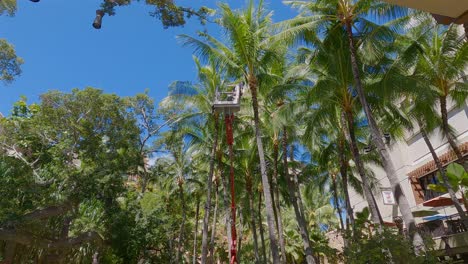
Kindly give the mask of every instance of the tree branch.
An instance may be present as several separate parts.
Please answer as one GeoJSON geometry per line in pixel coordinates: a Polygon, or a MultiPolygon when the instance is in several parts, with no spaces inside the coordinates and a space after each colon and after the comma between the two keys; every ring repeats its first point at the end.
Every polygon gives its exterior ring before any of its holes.
{"type": "Polygon", "coordinates": [[[17,231],[12,229],[0,229],[0,240],[9,241],[28,246],[34,246],[42,248],[53,249],[68,248],[76,246],[82,244],[82,243],[93,242],[95,241],[100,244],[103,244],[104,242],[103,238],[96,232],[92,231],[81,234],[75,237],[68,237],[63,239],[53,240],[35,237],[31,234],[26,232],[17,231]]]}
{"type": "Polygon", "coordinates": [[[70,202],[68,202],[63,204],[54,206],[50,206],[46,208],[33,211],[24,215],[17,220],[13,221],[9,221],[2,224],[0,226],[7,227],[12,227],[21,222],[29,221],[46,219],[52,217],[60,215],[72,209],[74,205],[70,202]]]}

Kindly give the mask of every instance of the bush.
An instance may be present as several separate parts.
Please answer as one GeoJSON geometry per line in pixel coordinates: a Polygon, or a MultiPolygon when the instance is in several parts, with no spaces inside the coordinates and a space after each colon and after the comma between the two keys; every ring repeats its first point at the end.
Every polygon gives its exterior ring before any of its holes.
{"type": "Polygon", "coordinates": [[[384,263],[405,264],[409,263],[416,264],[423,264],[437,263],[434,257],[427,255],[417,257],[410,242],[403,236],[390,229],[384,228],[380,234],[377,233],[371,236],[355,238],[350,239],[348,248],[346,248],[344,253],[346,261],[346,263],[353,264],[360,264],[367,263],[371,264],[378,263],[384,263]]]}

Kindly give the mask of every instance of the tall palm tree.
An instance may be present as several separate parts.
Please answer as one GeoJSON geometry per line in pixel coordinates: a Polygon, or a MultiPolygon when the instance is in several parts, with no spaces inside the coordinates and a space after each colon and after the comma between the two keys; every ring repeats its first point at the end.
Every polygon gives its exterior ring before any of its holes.
{"type": "Polygon", "coordinates": [[[316,76],[316,80],[308,95],[310,103],[316,107],[315,111],[311,112],[307,132],[316,130],[320,133],[314,137],[319,138],[323,127],[330,129],[333,127],[341,127],[344,129],[325,131],[327,138],[341,140],[348,138],[352,155],[363,184],[364,195],[368,203],[371,212],[372,220],[375,224],[383,224],[377,204],[372,192],[371,182],[365,170],[361,154],[358,148],[358,139],[356,135],[356,124],[355,117],[360,110],[357,106],[357,99],[353,94],[353,90],[349,88],[353,82],[353,77],[349,60],[349,53],[346,48],[347,42],[344,34],[342,28],[336,28],[326,36],[324,40],[318,43],[315,53],[311,60],[306,62],[311,68],[312,73],[316,76]],[[340,123],[345,120],[344,124],[340,123]]]}
{"type": "Polygon", "coordinates": [[[465,39],[461,26],[453,25],[446,27],[437,24],[431,17],[428,16],[423,18],[419,25],[411,29],[405,37],[404,43],[406,48],[402,53],[402,59],[397,61],[407,67],[414,67],[414,71],[411,75],[421,83],[418,85],[425,85],[428,90],[434,94],[432,101],[426,103],[432,105],[438,103],[440,108],[441,122],[440,127],[443,134],[456,155],[460,163],[467,169],[467,165],[465,159],[456,142],[456,136],[453,131],[448,122],[448,103],[451,102],[457,107],[463,106],[468,96],[468,76],[465,71],[468,66],[468,43],[465,39]]]}
{"type": "MultiPolygon", "coordinates": [[[[299,117],[308,111],[300,98],[301,91],[308,86],[302,85],[306,77],[305,75],[308,71],[293,64],[289,64],[285,59],[274,64],[271,71],[274,77],[268,80],[268,85],[272,87],[265,97],[267,118],[271,121],[268,131],[271,136],[273,155],[272,154],[274,175],[283,175],[282,179],[286,182],[286,189],[288,194],[289,202],[292,204],[299,228],[307,263],[315,263],[312,247],[309,236],[309,232],[306,223],[303,210],[301,194],[299,190],[299,184],[296,173],[290,173],[291,168],[288,153],[288,149],[289,145],[298,139],[298,133],[293,132],[297,128],[292,125],[300,126],[301,119],[299,117]],[[282,162],[277,161],[280,148],[282,151],[282,162]],[[279,169],[279,163],[282,163],[282,170],[279,169]]],[[[278,186],[275,182],[276,187],[275,190],[278,201],[279,199],[278,186]]],[[[283,256],[285,255],[286,249],[282,249],[283,256]]],[[[284,54],[282,58],[287,58],[284,54]]],[[[277,206],[279,210],[279,200],[277,206]]]]}
{"type": "Polygon", "coordinates": [[[279,45],[268,41],[271,31],[271,19],[272,13],[266,13],[261,0],[257,8],[254,7],[254,1],[250,1],[248,6],[244,10],[238,11],[234,11],[226,4],[220,4],[221,14],[219,24],[226,33],[227,37],[227,45],[211,36],[203,33],[199,34],[205,39],[201,40],[184,35],[178,37],[183,40],[184,44],[195,47],[199,54],[228,67],[228,71],[235,78],[241,78],[247,83],[251,93],[254,118],[255,135],[257,144],[266,211],[271,251],[273,259],[273,263],[279,263],[280,259],[278,249],[278,242],[276,237],[273,204],[270,193],[271,193],[270,184],[268,178],[263,144],[262,139],[263,134],[260,122],[259,111],[259,103],[258,96],[259,88],[263,88],[259,82],[268,71],[269,65],[277,59],[277,52],[280,47],[279,45]]]}
{"type": "MultiPolygon", "coordinates": [[[[265,108],[263,119],[265,120],[269,120],[269,126],[265,128],[265,133],[269,138],[266,145],[267,149],[267,153],[269,153],[269,160],[271,160],[272,166],[271,180],[272,188],[272,199],[273,201],[276,219],[276,225],[282,257],[283,264],[286,260],[286,243],[284,235],[282,212],[281,204],[279,180],[281,174],[280,167],[281,160],[279,156],[281,147],[280,133],[283,125],[281,121],[274,115],[274,111],[278,109],[277,103],[269,104],[271,103],[264,103],[264,110],[265,108]]],[[[275,87],[271,88],[275,90],[275,87]]]]}
{"type": "Polygon", "coordinates": [[[246,193],[248,201],[247,206],[250,216],[250,222],[253,238],[254,249],[255,263],[260,263],[260,258],[258,240],[257,230],[256,223],[256,215],[254,203],[254,198],[255,196],[253,190],[254,183],[255,183],[253,178],[254,174],[253,170],[256,166],[257,159],[255,157],[257,154],[253,146],[252,141],[250,137],[241,137],[236,137],[236,142],[238,142],[240,149],[243,153],[240,155],[238,155],[239,164],[240,169],[245,176],[246,193]]]}
{"type": "Polygon", "coordinates": [[[417,252],[425,251],[425,246],[423,240],[416,227],[409,203],[400,185],[396,170],[375,118],[372,110],[367,100],[361,75],[361,62],[369,62],[384,55],[383,51],[386,44],[394,38],[395,34],[390,27],[372,22],[368,17],[377,17],[382,20],[395,18],[406,13],[404,9],[377,1],[369,0],[316,0],[311,2],[297,1],[287,1],[285,2],[301,9],[302,13],[298,17],[283,23],[289,26],[276,37],[287,40],[301,38],[312,35],[317,28],[321,34],[327,34],[327,30],[334,27],[344,27],[348,37],[349,54],[354,81],[354,89],[364,111],[369,127],[373,144],[375,145],[382,161],[383,166],[391,185],[404,221],[417,252]],[[359,57],[358,49],[365,48],[366,58],[359,57]],[[355,35],[360,36],[358,40],[355,35]]]}
{"type": "Polygon", "coordinates": [[[289,163],[291,162],[292,164],[294,153],[293,148],[290,149],[291,156],[290,162],[288,162],[288,134],[286,126],[283,129],[282,143],[282,147],[283,153],[282,152],[283,162],[284,175],[287,185],[291,202],[293,206],[301,237],[303,242],[303,246],[307,264],[316,263],[316,262],[313,256],[312,244],[310,238],[308,227],[307,228],[305,213],[301,195],[299,183],[297,179],[295,172],[292,173],[293,177],[292,178],[289,172],[290,168],[289,163]]]}
{"type": "Polygon", "coordinates": [[[209,236],[208,238],[209,220],[212,203],[212,186],[216,155],[216,150],[218,146],[219,126],[219,115],[212,112],[212,102],[214,98],[216,89],[225,85],[223,76],[224,72],[223,68],[218,67],[212,62],[205,66],[201,65],[200,60],[194,56],[194,60],[197,70],[199,83],[195,86],[196,94],[187,94],[183,95],[177,94],[171,95],[165,98],[161,103],[162,108],[171,108],[181,105],[190,106],[186,112],[180,114],[181,117],[177,120],[177,124],[185,129],[183,133],[191,139],[192,148],[196,147],[201,153],[203,149],[211,149],[209,153],[203,153],[201,157],[205,157],[204,154],[209,155],[209,166],[206,189],[206,197],[202,228],[202,253],[201,257],[202,263],[207,263],[209,236]],[[199,128],[207,128],[211,131],[205,131],[199,128]]]}

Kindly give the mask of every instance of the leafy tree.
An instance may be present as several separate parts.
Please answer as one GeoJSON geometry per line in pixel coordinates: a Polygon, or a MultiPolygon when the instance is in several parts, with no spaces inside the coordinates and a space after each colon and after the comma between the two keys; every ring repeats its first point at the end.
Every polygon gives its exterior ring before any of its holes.
{"type": "Polygon", "coordinates": [[[21,70],[20,66],[23,64],[23,60],[17,56],[13,45],[9,44],[5,39],[0,39],[0,79],[3,83],[8,84],[12,82],[15,78],[21,74],[21,70]]]}
{"type": "MultiPolygon", "coordinates": [[[[203,24],[205,23],[208,15],[211,13],[211,10],[205,7],[202,7],[197,10],[193,9],[193,8],[181,6],[176,4],[175,0],[146,0],[146,4],[154,7],[154,10],[149,14],[154,17],[160,20],[164,27],[164,28],[182,26],[186,24],[186,18],[189,18],[193,16],[197,16],[203,24]]],[[[110,16],[115,15],[115,8],[119,6],[124,6],[128,5],[136,1],[128,0],[106,0],[101,4],[101,8],[96,12],[98,21],[97,25],[92,25],[100,29],[102,17],[106,14],[110,16]]]]}
{"type": "MultiPolygon", "coordinates": [[[[15,78],[21,74],[21,70],[20,66],[24,63],[22,59],[16,55],[15,51],[14,46],[9,43],[4,39],[0,39],[0,79],[3,83],[8,84],[12,82],[15,78]]],[[[0,2],[0,15],[14,16],[17,8],[16,0],[4,0],[0,2]]]]}
{"type": "MultiPolygon", "coordinates": [[[[12,171],[21,170],[25,172],[22,178],[24,184],[21,188],[35,190],[34,196],[19,193],[24,197],[16,208],[15,213],[6,211],[5,217],[1,223],[0,239],[11,244],[43,251],[43,259],[54,258],[58,253],[61,258],[67,258],[77,247],[92,244],[100,248],[106,236],[107,229],[82,229],[75,225],[86,215],[79,212],[84,204],[104,206],[104,215],[110,215],[116,207],[116,197],[125,192],[122,175],[126,174],[135,160],[136,141],[138,131],[134,124],[134,120],[128,116],[123,103],[117,96],[104,94],[99,90],[88,88],[84,90],[73,90],[71,94],[52,92],[42,95],[40,105],[27,105],[25,101],[21,101],[16,104],[12,116],[1,120],[1,149],[4,161],[13,166],[12,171]]],[[[9,178],[1,178],[10,189],[6,192],[14,193],[17,187],[12,188],[9,184],[9,178]]]]}
{"type": "Polygon", "coordinates": [[[14,16],[17,6],[16,0],[5,0],[1,2],[0,3],[0,15],[13,16],[14,16]]]}

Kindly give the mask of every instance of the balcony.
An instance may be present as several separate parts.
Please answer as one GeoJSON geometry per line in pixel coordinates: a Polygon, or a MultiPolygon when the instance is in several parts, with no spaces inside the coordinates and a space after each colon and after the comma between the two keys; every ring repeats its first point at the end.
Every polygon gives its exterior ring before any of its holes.
{"type": "Polygon", "coordinates": [[[446,193],[442,193],[427,189],[425,189],[424,191],[423,189],[424,195],[424,201],[427,201],[440,196],[445,194],[446,193]]]}
{"type": "Polygon", "coordinates": [[[427,236],[431,236],[434,242],[433,253],[442,261],[451,259],[449,260],[456,261],[452,263],[468,263],[468,231],[462,221],[458,217],[458,215],[454,215],[445,220],[439,220],[427,222],[419,225],[420,230],[427,236]]]}

